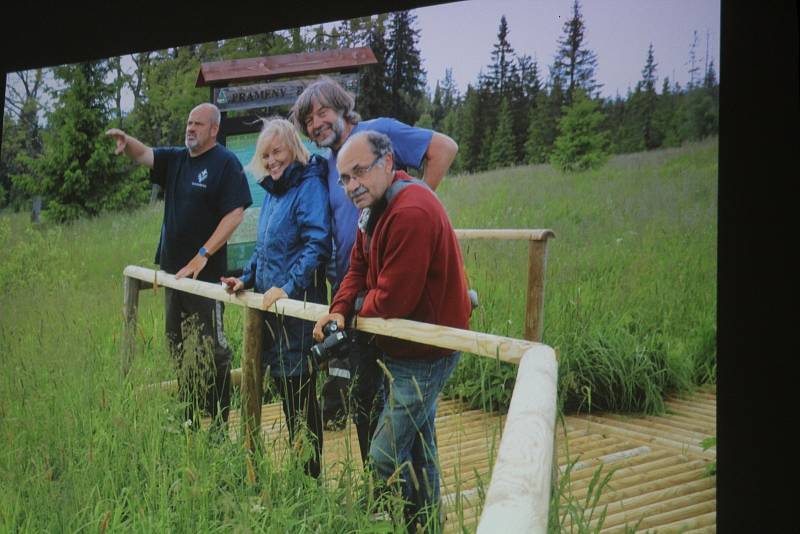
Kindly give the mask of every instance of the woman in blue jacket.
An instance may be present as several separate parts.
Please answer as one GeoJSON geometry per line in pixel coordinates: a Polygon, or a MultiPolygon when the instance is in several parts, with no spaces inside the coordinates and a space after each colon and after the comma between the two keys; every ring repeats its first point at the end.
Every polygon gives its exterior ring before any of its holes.
{"type": "MultiPolygon", "coordinates": [[[[256,176],[263,176],[258,183],[267,191],[259,218],[255,249],[240,278],[222,278],[232,292],[254,287],[257,292],[264,293],[264,307],[269,310],[280,297],[325,304],[327,300],[325,269],[331,254],[331,228],[326,181],[328,163],[318,155],[310,155],[290,122],[275,116],[264,121],[250,166],[256,176]]],[[[292,443],[304,418],[314,446],[314,455],[305,465],[306,473],[318,478],[323,438],[321,417],[316,392],[316,371],[309,361],[308,350],[314,343],[312,336],[313,322],[266,312],[265,342],[261,361],[272,377],[282,398],[283,407],[292,443]]]]}

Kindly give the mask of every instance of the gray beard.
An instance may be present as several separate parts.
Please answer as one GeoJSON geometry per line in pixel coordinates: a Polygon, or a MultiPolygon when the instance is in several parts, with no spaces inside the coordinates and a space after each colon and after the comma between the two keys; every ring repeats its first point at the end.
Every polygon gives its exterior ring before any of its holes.
{"type": "Polygon", "coordinates": [[[344,131],[344,120],[340,115],[336,122],[332,126],[331,131],[331,135],[325,140],[319,143],[318,142],[318,146],[325,148],[329,148],[338,144],[344,131]]]}

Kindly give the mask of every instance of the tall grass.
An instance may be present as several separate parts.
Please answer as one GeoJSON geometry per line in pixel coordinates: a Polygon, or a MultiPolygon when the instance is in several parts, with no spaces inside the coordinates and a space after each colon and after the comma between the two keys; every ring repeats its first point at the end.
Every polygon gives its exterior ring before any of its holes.
{"type": "MultiPolygon", "coordinates": [[[[122,270],[126,264],[151,265],[161,221],[161,204],[129,213],[105,215],[60,227],[44,223],[32,228],[26,215],[0,214],[0,484],[0,532],[133,531],[393,532],[398,527],[387,521],[372,521],[375,504],[359,474],[352,472],[326,485],[303,476],[301,459],[275,461],[268,455],[254,458],[257,483],[250,483],[245,453],[237,443],[209,443],[207,434],[188,432],[180,425],[181,408],[166,392],[137,393],[136,386],[174,377],[163,336],[163,302],[160,290],[140,292],[136,359],[129,377],[120,378],[118,350],[122,323],[122,270]]],[[[456,227],[552,228],[558,237],[550,243],[545,297],[544,340],[560,353],[560,393],[566,406],[658,411],[664,391],[712,379],[715,373],[716,141],[677,149],[618,157],[598,171],[560,176],[548,167],[524,167],[445,179],[439,191],[456,227]]],[[[471,283],[480,292],[482,304],[472,318],[473,329],[522,337],[527,250],[521,243],[463,242],[471,283]]],[[[506,407],[516,374],[513,367],[483,358],[465,356],[447,387],[449,392],[491,409],[506,407]]],[[[226,333],[238,367],[242,344],[242,311],[230,306],[225,312],[226,333]]]]}
{"type": "MultiPolygon", "coordinates": [[[[0,262],[0,278],[5,282],[0,297],[0,454],[0,532],[136,531],[141,532],[257,531],[262,532],[392,532],[391,522],[373,523],[370,513],[373,503],[362,497],[364,484],[355,478],[351,484],[324,486],[302,474],[302,460],[275,463],[268,454],[255,459],[256,484],[249,483],[244,452],[239,444],[210,442],[208,433],[187,431],[181,424],[182,409],[169,394],[151,389],[144,393],[134,387],[174,376],[163,339],[163,307],[161,295],[143,291],[140,298],[137,359],[127,380],[120,377],[118,349],[122,322],[122,268],[128,263],[149,264],[160,225],[160,208],[155,206],[130,214],[107,215],[58,228],[45,225],[29,230],[26,216],[0,216],[0,244],[5,251],[0,262]],[[344,506],[362,499],[363,506],[344,506]]],[[[226,327],[237,355],[241,352],[241,311],[228,309],[226,327]]]]}
{"type": "MultiPolygon", "coordinates": [[[[598,170],[564,175],[547,166],[526,166],[446,179],[439,190],[456,228],[551,228],[557,237],[549,242],[545,292],[543,341],[559,350],[559,394],[566,410],[591,409],[661,412],[665,391],[690,389],[694,384],[716,381],[716,279],[717,141],[713,139],[681,148],[618,156],[598,170]]],[[[473,316],[472,329],[517,337],[523,336],[527,246],[520,242],[464,242],[462,246],[470,280],[481,296],[482,305],[473,316]]],[[[447,391],[478,406],[506,408],[515,376],[513,367],[477,357],[464,357],[447,391]]]]}

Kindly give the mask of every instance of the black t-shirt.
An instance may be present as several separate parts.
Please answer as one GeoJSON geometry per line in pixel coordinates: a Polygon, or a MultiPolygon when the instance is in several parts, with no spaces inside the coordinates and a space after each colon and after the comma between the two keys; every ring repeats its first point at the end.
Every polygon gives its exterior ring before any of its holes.
{"type": "MultiPolygon", "coordinates": [[[[164,218],[161,238],[156,260],[164,271],[174,274],[190,261],[213,233],[224,216],[238,207],[246,208],[253,204],[246,178],[241,164],[234,154],[221,145],[216,145],[211,149],[197,157],[191,157],[187,148],[154,148],[154,163],[150,176],[151,181],[161,186],[165,192],[164,218]]],[[[207,264],[197,277],[201,280],[216,282],[227,270],[227,247],[224,245],[209,258],[207,264]]]]}

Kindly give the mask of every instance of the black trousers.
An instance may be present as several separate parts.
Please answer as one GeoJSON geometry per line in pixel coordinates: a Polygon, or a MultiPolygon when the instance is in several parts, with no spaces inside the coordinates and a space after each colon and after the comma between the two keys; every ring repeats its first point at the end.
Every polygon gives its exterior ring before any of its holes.
{"type": "Polygon", "coordinates": [[[355,337],[355,341],[348,344],[346,355],[331,361],[329,368],[329,375],[323,387],[323,395],[324,411],[328,419],[334,420],[349,415],[356,427],[362,463],[366,463],[371,443],[383,405],[383,373],[376,360],[380,357],[380,351],[371,341],[370,336],[351,329],[348,334],[355,337]]]}
{"type": "Polygon", "coordinates": [[[294,442],[295,436],[304,422],[309,431],[309,437],[313,447],[313,455],[305,464],[304,469],[307,474],[315,478],[319,478],[320,470],[321,451],[323,444],[323,431],[321,414],[316,394],[316,371],[309,375],[292,377],[272,377],[282,399],[283,410],[289,431],[290,443],[294,442]]]}
{"type": "Polygon", "coordinates": [[[194,428],[199,428],[200,411],[212,416],[214,427],[222,426],[228,420],[231,390],[230,371],[232,356],[223,332],[223,304],[215,300],[165,287],[165,327],[168,347],[177,371],[180,400],[186,403],[186,419],[193,422],[194,428]]]}

